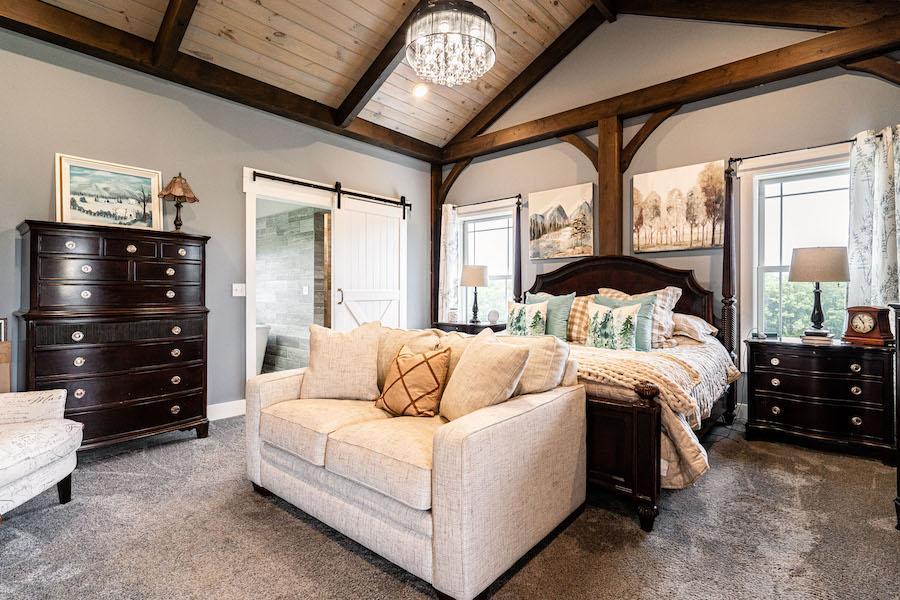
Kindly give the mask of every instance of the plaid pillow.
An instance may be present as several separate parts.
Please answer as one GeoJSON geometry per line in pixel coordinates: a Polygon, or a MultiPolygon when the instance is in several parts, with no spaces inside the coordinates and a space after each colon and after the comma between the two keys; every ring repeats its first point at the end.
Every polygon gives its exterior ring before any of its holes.
{"type": "Polygon", "coordinates": [[[674,308],[683,293],[680,287],[669,286],[663,289],[640,294],[632,295],[610,288],[601,288],[597,291],[600,296],[617,300],[629,301],[630,300],[639,301],[647,296],[655,294],[657,298],[652,315],[653,321],[651,339],[652,348],[672,347],[671,339],[674,334],[674,308]]]}
{"type": "Polygon", "coordinates": [[[589,318],[588,309],[589,304],[594,303],[594,295],[576,297],[573,302],[570,311],[567,329],[567,338],[569,342],[580,344],[584,344],[587,338],[589,318]]]}

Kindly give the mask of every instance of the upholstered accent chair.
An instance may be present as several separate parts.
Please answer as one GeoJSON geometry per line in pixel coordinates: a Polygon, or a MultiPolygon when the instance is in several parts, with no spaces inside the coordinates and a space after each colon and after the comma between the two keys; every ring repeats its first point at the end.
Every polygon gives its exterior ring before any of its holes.
{"type": "Polygon", "coordinates": [[[60,503],[65,504],[71,500],[71,475],[76,465],[76,451],[82,443],[82,424],[63,418],[66,395],[65,389],[44,391],[0,394],[0,521],[2,515],[53,486],[57,486],[60,503]]]}

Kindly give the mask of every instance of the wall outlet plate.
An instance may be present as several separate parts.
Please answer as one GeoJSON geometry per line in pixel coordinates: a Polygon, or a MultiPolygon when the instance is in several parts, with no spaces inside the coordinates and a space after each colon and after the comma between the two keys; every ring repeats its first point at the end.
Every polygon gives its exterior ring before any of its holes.
{"type": "Polygon", "coordinates": [[[232,297],[246,297],[246,283],[232,283],[232,297]]]}

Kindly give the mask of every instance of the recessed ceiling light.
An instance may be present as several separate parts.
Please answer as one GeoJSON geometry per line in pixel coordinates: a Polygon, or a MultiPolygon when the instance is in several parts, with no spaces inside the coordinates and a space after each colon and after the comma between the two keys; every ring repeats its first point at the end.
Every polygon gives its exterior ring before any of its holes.
{"type": "Polygon", "coordinates": [[[427,85],[423,83],[419,83],[414,87],[413,91],[413,95],[418,98],[421,98],[427,95],[429,89],[427,85]]]}

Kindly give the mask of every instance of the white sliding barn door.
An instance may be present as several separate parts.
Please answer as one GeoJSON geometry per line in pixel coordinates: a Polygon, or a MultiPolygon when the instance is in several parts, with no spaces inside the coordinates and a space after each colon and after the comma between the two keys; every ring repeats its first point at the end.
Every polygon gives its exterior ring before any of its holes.
{"type": "Polygon", "coordinates": [[[336,331],[346,331],[366,322],[379,321],[387,327],[406,327],[406,224],[400,208],[343,197],[340,209],[333,211],[333,242],[332,249],[333,297],[332,326],[336,331]]]}

